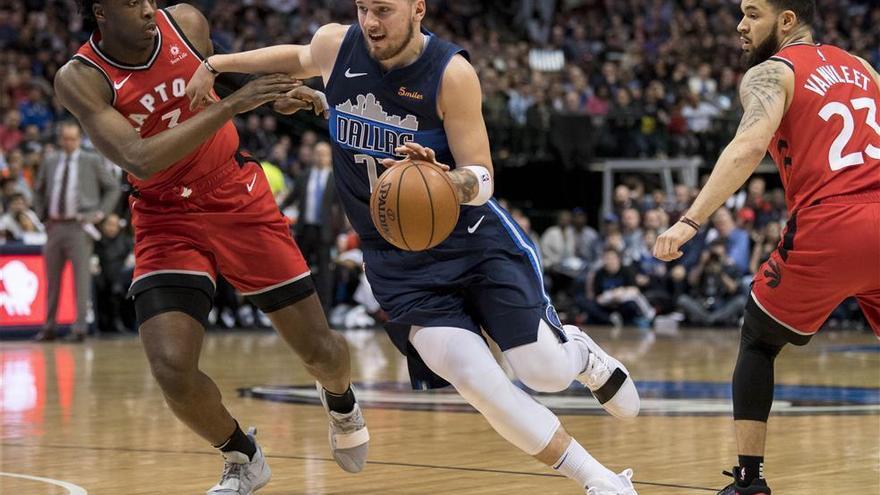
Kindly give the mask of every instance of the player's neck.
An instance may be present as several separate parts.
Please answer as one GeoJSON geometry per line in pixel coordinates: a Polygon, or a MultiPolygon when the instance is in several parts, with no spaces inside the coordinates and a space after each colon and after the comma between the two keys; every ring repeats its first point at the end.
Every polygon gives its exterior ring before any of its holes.
{"type": "Polygon", "coordinates": [[[125,48],[125,43],[116,41],[102,32],[100,41],[98,42],[98,46],[103,53],[109,56],[113,59],[128,65],[136,66],[141,65],[149,61],[153,53],[156,43],[155,39],[149,45],[142,48],[133,48],[131,47],[125,48]]]}
{"type": "Polygon", "coordinates": [[[415,37],[414,35],[405,48],[396,56],[387,60],[379,61],[380,66],[386,71],[401,68],[409,65],[416,61],[421,55],[427,43],[427,36],[419,31],[415,37]]]}
{"type": "Polygon", "coordinates": [[[777,52],[792,44],[799,43],[806,43],[813,44],[815,43],[810,28],[806,26],[797,29],[784,38],[781,42],[777,51],[777,52]]]}

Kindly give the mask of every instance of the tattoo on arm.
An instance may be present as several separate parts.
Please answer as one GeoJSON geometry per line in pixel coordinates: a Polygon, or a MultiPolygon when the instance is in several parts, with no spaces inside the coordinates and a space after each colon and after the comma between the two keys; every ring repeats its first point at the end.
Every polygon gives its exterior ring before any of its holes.
{"type": "Polygon", "coordinates": [[[449,172],[449,176],[458,193],[459,201],[460,205],[466,203],[474,199],[479,192],[479,184],[476,175],[470,171],[461,169],[456,169],[449,172]]]}
{"type": "Polygon", "coordinates": [[[786,96],[783,83],[786,67],[780,62],[769,60],[749,70],[744,77],[741,84],[740,95],[744,112],[737,134],[744,132],[763,120],[770,117],[769,109],[773,106],[785,101],[786,96]]]}

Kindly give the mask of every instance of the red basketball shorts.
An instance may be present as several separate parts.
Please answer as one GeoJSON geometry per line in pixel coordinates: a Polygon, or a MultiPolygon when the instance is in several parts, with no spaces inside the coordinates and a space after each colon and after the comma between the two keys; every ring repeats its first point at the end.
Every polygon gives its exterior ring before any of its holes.
{"type": "Polygon", "coordinates": [[[276,292],[289,292],[292,287],[302,293],[312,287],[307,264],[292,237],[287,223],[277,207],[262,169],[255,161],[243,161],[240,156],[217,168],[215,173],[192,184],[182,184],[160,192],[142,191],[133,194],[130,201],[135,237],[135,272],[130,294],[134,296],[151,288],[165,286],[178,286],[200,288],[213,295],[218,273],[222,274],[237,290],[254,300],[265,312],[290,296],[276,292]]]}
{"type": "Polygon", "coordinates": [[[874,332],[880,338],[880,201],[865,203],[865,199],[874,200],[869,195],[832,198],[817,205],[801,209],[790,219],[778,248],[760,268],[754,279],[752,297],[765,313],[793,332],[804,335],[811,335],[818,331],[835,308],[848,297],[856,297],[874,332]]]}

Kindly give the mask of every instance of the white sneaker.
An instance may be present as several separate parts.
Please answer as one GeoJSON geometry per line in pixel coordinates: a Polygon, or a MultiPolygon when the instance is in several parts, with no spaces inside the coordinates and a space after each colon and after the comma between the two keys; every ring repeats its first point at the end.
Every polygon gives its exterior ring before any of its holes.
{"type": "Polygon", "coordinates": [[[355,403],[353,410],[349,413],[343,414],[331,411],[327,405],[325,391],[320,382],[316,384],[322,404],[330,419],[329,438],[331,452],[337,464],[344,470],[351,473],[359,473],[363,468],[367,457],[369,442],[369,434],[359,404],[355,403]]]}
{"type": "Polygon", "coordinates": [[[617,480],[615,480],[616,488],[610,489],[592,487],[586,490],[586,495],[637,495],[631,480],[633,473],[633,469],[627,469],[617,475],[617,480]]]}
{"type": "Polygon", "coordinates": [[[629,372],[623,364],[609,355],[603,350],[584,332],[572,325],[565,325],[564,328],[568,337],[584,345],[589,352],[584,371],[576,378],[585,385],[608,412],[617,418],[632,418],[638,415],[640,408],[640,397],[629,372]]]}
{"type": "Polygon", "coordinates": [[[224,469],[219,482],[207,492],[207,495],[250,495],[265,486],[271,478],[271,472],[260,447],[255,441],[256,430],[253,426],[246,432],[256,446],[256,451],[251,461],[246,454],[236,451],[222,452],[225,462],[224,469]]]}

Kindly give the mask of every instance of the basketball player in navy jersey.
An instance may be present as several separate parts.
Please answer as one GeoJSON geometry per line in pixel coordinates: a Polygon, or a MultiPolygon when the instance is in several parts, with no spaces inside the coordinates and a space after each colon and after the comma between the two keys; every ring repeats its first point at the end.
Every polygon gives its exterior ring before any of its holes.
{"type": "Polygon", "coordinates": [[[395,345],[407,356],[412,383],[415,389],[451,385],[508,441],[577,482],[590,495],[633,495],[632,470],[617,475],[602,465],[562,428],[557,417],[512,383],[495,360],[481,334],[481,328],[500,346],[518,378],[534,391],[555,392],[566,389],[576,379],[584,383],[614,416],[635,417],[640,409],[639,395],[624,365],[608,355],[576,326],[562,326],[543,287],[538,250],[493,198],[492,167],[489,144],[481,112],[481,92],[478,78],[463,49],[421,29],[426,0],[357,0],[359,23],[349,26],[330,24],[319,28],[308,46],[282,45],[243,53],[209,56],[186,88],[194,106],[203,104],[218,72],[262,73],[283,71],[297,78],[323,77],[329,109],[336,185],[348,215],[363,244],[366,273],[378,301],[392,317],[386,329],[395,345]],[[413,160],[429,161],[448,169],[462,204],[460,220],[451,236],[434,249],[420,252],[399,251],[381,238],[369,216],[369,199],[381,167],[395,166],[413,160]]]}
{"type": "Polygon", "coordinates": [[[306,264],[278,210],[260,165],[238,151],[239,140],[231,117],[269,102],[281,102],[290,111],[317,103],[288,75],[276,74],[249,81],[227,77],[226,85],[237,89],[231,96],[204,109],[190,109],[184,85],[212,50],[208,22],[199,11],[186,3],[159,10],[153,0],[89,0],[82,2],[83,11],[99,27],[56,76],[54,84],[58,100],[77,118],[100,152],[127,171],[134,190],[130,203],[135,234],[135,277],[130,292],[135,299],[140,337],[153,373],[172,412],[191,429],[220,450],[226,461],[221,480],[207,493],[217,495],[249,495],[269,482],[270,470],[252,434],[245,434],[222,403],[219,387],[199,369],[199,357],[218,272],[222,274],[267,314],[282,337],[302,358],[308,371],[321,382],[320,395],[330,418],[330,439],[333,456],[343,469],[357,473],[364,465],[369,437],[363,417],[351,391],[349,353],[344,337],[329,329],[306,264]],[[297,94],[310,102],[290,100],[297,94]]]}

